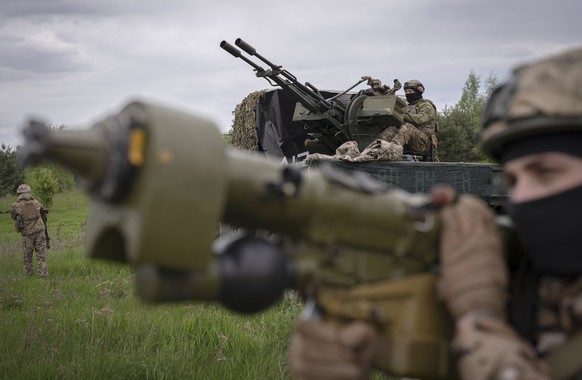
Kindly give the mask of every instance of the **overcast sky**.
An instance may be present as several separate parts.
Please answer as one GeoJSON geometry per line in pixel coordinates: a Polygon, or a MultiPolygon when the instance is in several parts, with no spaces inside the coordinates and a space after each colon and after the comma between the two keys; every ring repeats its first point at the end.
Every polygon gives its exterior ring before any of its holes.
{"type": "Polygon", "coordinates": [[[270,87],[264,79],[256,78],[250,66],[218,47],[222,39],[232,43],[238,36],[253,45],[258,52],[296,75],[301,82],[308,81],[322,89],[343,90],[365,74],[391,84],[393,79],[420,79],[426,87],[425,97],[433,100],[439,109],[457,102],[471,69],[484,80],[491,74],[503,80],[513,65],[582,45],[582,0],[358,0],[273,0],[269,1],[131,0],[2,0],[0,4],[0,143],[21,144],[20,127],[33,114],[53,125],[66,125],[71,128],[85,128],[138,97],[202,115],[213,120],[222,132],[230,130],[233,109],[249,92],[270,87]]]}

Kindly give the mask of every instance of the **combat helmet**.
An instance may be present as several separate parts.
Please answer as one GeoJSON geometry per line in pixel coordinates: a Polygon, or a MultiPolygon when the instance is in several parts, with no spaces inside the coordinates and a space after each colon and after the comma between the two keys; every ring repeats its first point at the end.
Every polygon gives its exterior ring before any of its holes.
{"type": "Polygon", "coordinates": [[[424,86],[423,85],[420,81],[415,79],[407,80],[404,84],[404,90],[408,89],[412,89],[417,92],[422,94],[425,90],[424,86]]]}
{"type": "Polygon", "coordinates": [[[501,158],[502,148],[505,144],[527,137],[550,133],[582,132],[582,48],[578,48],[556,56],[531,64],[518,67],[514,70],[510,79],[494,91],[484,108],[480,138],[485,153],[497,161],[501,158]]]}
{"type": "Polygon", "coordinates": [[[21,184],[17,189],[17,194],[27,193],[31,193],[31,188],[26,184],[21,184]]]}

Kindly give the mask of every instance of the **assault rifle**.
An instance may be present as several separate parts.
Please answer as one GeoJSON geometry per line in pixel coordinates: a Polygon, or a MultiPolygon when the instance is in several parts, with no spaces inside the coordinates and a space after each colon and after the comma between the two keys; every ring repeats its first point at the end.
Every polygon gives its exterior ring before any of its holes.
{"type": "Polygon", "coordinates": [[[380,81],[364,75],[357,83],[327,99],[323,97],[318,88],[308,82],[301,84],[293,74],[259,54],[256,49],[240,38],[234,42],[237,46],[250,56],[255,56],[270,68],[265,69],[245,56],[240,50],[225,41],[220,42],[220,47],[235,57],[241,59],[253,67],[257,77],[264,78],[273,86],[279,86],[297,100],[293,116],[293,121],[300,124],[314,139],[311,145],[306,146],[311,153],[316,152],[334,154],[336,149],[346,141],[351,140],[358,142],[359,147],[362,151],[367,145],[376,139],[377,135],[390,125],[399,126],[403,121],[406,103],[394,94],[402,86],[396,78],[394,82],[394,88],[384,85],[380,81]],[[352,96],[348,92],[365,81],[372,87],[372,91],[368,91],[352,96]]]}
{"type": "Polygon", "coordinates": [[[6,211],[0,210],[0,214],[8,214],[12,211],[10,210],[4,210],[6,211]]]}
{"type": "Polygon", "coordinates": [[[40,213],[41,213],[41,217],[43,221],[45,228],[44,228],[46,243],[47,249],[50,249],[50,238],[48,232],[48,218],[47,216],[49,212],[49,209],[43,208],[41,208],[40,213]]]}
{"type": "Polygon", "coordinates": [[[33,163],[45,158],[65,166],[83,178],[86,190],[92,196],[88,227],[88,252],[91,257],[131,263],[135,268],[137,294],[146,302],[169,302],[185,300],[215,300],[235,311],[249,313],[263,310],[278,300],[286,288],[297,289],[314,307],[309,314],[340,323],[362,319],[376,326],[382,338],[374,362],[376,366],[394,375],[444,379],[455,377],[448,350],[452,321],[437,298],[435,284],[440,216],[428,204],[427,196],[393,189],[362,174],[345,174],[329,167],[307,170],[281,165],[262,156],[225,149],[219,130],[209,121],[178,111],[142,102],[134,102],[87,130],[52,131],[43,123],[31,121],[24,131],[26,142],[22,149],[25,161],[33,163]],[[216,237],[216,227],[221,222],[241,228],[247,233],[216,237]],[[262,230],[275,233],[276,238],[263,238],[252,232],[262,230]]]}

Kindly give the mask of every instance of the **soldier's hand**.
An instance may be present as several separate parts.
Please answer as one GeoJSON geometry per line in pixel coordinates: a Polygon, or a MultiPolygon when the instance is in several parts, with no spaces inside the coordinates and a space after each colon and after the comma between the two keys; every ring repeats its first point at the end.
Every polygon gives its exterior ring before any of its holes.
{"type": "MultiPolygon", "coordinates": [[[[449,310],[454,318],[458,318],[471,311],[480,310],[486,310],[504,320],[508,287],[508,271],[503,251],[503,242],[501,234],[496,224],[493,212],[484,202],[477,198],[466,195],[459,196],[455,201],[451,202],[452,194],[441,194],[441,204],[445,204],[440,211],[442,222],[440,249],[441,272],[440,287],[441,294],[449,310]]],[[[432,197],[434,204],[436,196],[433,192],[432,197]]]]}
{"type": "Polygon", "coordinates": [[[458,365],[461,378],[465,380],[549,380],[547,366],[537,356],[532,346],[518,336],[514,331],[504,320],[491,316],[474,313],[465,316],[457,322],[457,332],[453,346],[454,351],[458,357],[458,365]]]}
{"type": "Polygon", "coordinates": [[[301,320],[296,323],[295,330],[291,343],[290,356],[290,362],[294,380],[301,380],[328,379],[357,380],[368,379],[371,363],[377,340],[377,335],[374,329],[363,322],[357,321],[344,326],[338,327],[321,322],[309,320],[301,320]]]}

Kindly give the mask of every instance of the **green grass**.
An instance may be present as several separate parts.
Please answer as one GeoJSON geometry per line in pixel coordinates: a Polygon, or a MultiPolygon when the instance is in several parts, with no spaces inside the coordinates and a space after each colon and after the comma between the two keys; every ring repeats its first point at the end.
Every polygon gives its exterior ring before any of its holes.
{"type": "MultiPolygon", "coordinates": [[[[52,239],[48,257],[49,278],[24,277],[20,234],[15,232],[9,215],[0,214],[0,379],[291,379],[286,357],[294,321],[303,307],[297,300],[286,298],[266,312],[250,316],[235,314],[215,304],[199,302],[155,305],[143,305],[135,295],[132,269],[128,266],[85,258],[84,238],[89,202],[81,192],[57,194],[49,214],[49,233],[52,239]]],[[[9,210],[14,198],[0,198],[0,210],[9,210]]],[[[373,379],[386,379],[390,377],[375,373],[373,379]]]]}
{"type": "MultiPolygon", "coordinates": [[[[133,274],[130,267],[118,264],[86,259],[83,248],[88,201],[80,192],[57,194],[49,216],[49,232],[52,238],[48,261],[50,279],[44,280],[37,277],[25,278],[23,271],[20,234],[15,233],[9,215],[1,215],[0,228],[0,378],[5,379],[246,379],[281,379],[290,378],[287,362],[288,343],[293,324],[302,306],[296,301],[287,298],[267,312],[251,316],[235,314],[215,304],[196,302],[147,306],[134,296],[133,274]]],[[[13,198],[0,198],[0,210],[10,209],[13,198]]]]}

